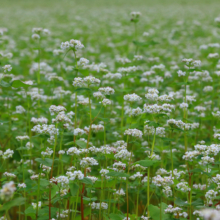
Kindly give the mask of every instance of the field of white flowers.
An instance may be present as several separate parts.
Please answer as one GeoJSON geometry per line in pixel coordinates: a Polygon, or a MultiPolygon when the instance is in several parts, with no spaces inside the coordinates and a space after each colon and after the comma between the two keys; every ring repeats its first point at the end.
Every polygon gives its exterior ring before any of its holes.
{"type": "Polygon", "coordinates": [[[220,220],[220,56],[220,13],[218,0],[163,0],[117,0],[108,1],[102,0],[63,1],[55,0],[27,0],[0,0],[0,12],[1,16],[0,25],[0,220],[166,220],[220,220]]]}

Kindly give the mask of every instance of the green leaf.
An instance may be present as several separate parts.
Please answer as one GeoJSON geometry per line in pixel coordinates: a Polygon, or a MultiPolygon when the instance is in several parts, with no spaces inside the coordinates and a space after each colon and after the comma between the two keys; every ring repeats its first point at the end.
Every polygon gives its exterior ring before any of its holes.
{"type": "Polygon", "coordinates": [[[151,121],[147,123],[149,126],[158,127],[159,125],[159,124],[153,121],[151,121]]]}
{"type": "Polygon", "coordinates": [[[200,173],[200,174],[205,172],[201,169],[197,168],[193,169],[188,171],[191,173],[200,173]]]}
{"type": "Polygon", "coordinates": [[[15,149],[19,151],[20,150],[27,150],[27,148],[25,147],[18,147],[20,148],[15,149]]]}
{"type": "MultiPolygon", "coordinates": [[[[38,213],[41,218],[42,219],[48,220],[49,207],[47,206],[48,207],[44,207],[38,211],[40,212],[38,213]],[[46,216],[46,219],[45,218],[46,216]]],[[[51,213],[52,217],[55,217],[56,215],[56,213],[59,209],[55,207],[51,207],[51,213]]],[[[40,218],[36,219],[39,220],[40,218]]]]}
{"type": "Polygon", "coordinates": [[[92,185],[93,185],[93,184],[92,180],[86,177],[85,177],[81,180],[80,181],[80,182],[85,184],[92,185]]]}
{"type": "Polygon", "coordinates": [[[107,176],[118,177],[129,177],[129,175],[125,173],[120,172],[116,172],[112,171],[113,172],[110,172],[106,174],[107,176]]]}
{"type": "Polygon", "coordinates": [[[15,80],[11,82],[12,87],[16,88],[20,88],[21,87],[26,88],[30,86],[31,85],[26,84],[23,82],[19,80],[15,80]]]}
{"type": "MultiPolygon", "coordinates": [[[[111,179],[113,180],[107,180],[104,184],[105,187],[110,188],[114,187],[115,183],[115,180],[111,179]]],[[[94,185],[95,188],[101,188],[102,182],[101,184],[101,180],[97,180],[94,185]]]]}
{"type": "Polygon", "coordinates": [[[33,209],[33,206],[29,206],[25,211],[25,215],[29,216],[33,219],[36,219],[36,210],[33,209]]]}
{"type": "Polygon", "coordinates": [[[162,210],[160,210],[160,208],[156,206],[150,204],[149,206],[149,210],[150,216],[151,216],[153,220],[162,220],[160,219],[164,220],[168,218],[169,216],[169,215],[164,213],[164,209],[166,209],[167,205],[168,204],[162,203],[162,210]],[[162,213],[162,217],[161,219],[160,213],[162,213]]]}
{"type": "Polygon", "coordinates": [[[148,160],[141,160],[134,163],[135,164],[140,164],[141,166],[148,167],[152,166],[158,161],[148,160]]]}
{"type": "Polygon", "coordinates": [[[69,142],[68,141],[65,145],[64,143],[65,146],[74,145],[75,145],[75,142],[73,141],[69,142]]]}
{"type": "Polygon", "coordinates": [[[49,158],[43,158],[45,159],[40,158],[36,158],[35,161],[36,161],[46,166],[47,166],[51,167],[53,163],[53,160],[49,158]]]}
{"type": "Polygon", "coordinates": [[[83,200],[86,201],[90,202],[95,201],[97,201],[97,197],[93,197],[91,198],[87,197],[83,197],[83,200]]]}
{"type": "Polygon", "coordinates": [[[76,88],[78,89],[74,90],[74,92],[78,92],[85,91],[91,93],[92,93],[92,90],[88,88],[76,88]]]}
{"type": "Polygon", "coordinates": [[[50,135],[46,134],[38,134],[34,136],[31,137],[33,138],[37,138],[37,139],[41,138],[42,139],[46,139],[50,137],[50,135]]]}
{"type": "Polygon", "coordinates": [[[53,185],[51,189],[51,198],[53,198],[59,190],[59,187],[57,185],[53,185]]]}
{"type": "Polygon", "coordinates": [[[179,206],[188,206],[188,203],[187,203],[181,199],[180,198],[176,198],[178,199],[175,199],[175,204],[179,206]]]}
{"type": "Polygon", "coordinates": [[[194,206],[203,206],[204,205],[204,201],[200,198],[198,198],[198,199],[192,202],[191,205],[194,206]]]}
{"type": "Polygon", "coordinates": [[[45,187],[49,185],[49,181],[45,179],[40,179],[40,186],[41,186],[45,187]]]}
{"type": "Polygon", "coordinates": [[[16,206],[23,205],[25,202],[25,198],[23,197],[20,197],[16,198],[8,202],[4,203],[2,207],[1,206],[0,211],[8,210],[13,207],[16,206]]]}
{"type": "MultiPolygon", "coordinates": [[[[89,207],[85,209],[84,210],[84,217],[88,216],[90,213],[90,207],[89,207]]],[[[79,215],[74,219],[77,220],[81,220],[81,215],[79,215]]]]}
{"type": "Polygon", "coordinates": [[[120,217],[122,216],[117,214],[111,213],[110,215],[110,219],[113,220],[121,220],[122,218],[120,217]]]}
{"type": "Polygon", "coordinates": [[[79,189],[79,185],[75,183],[71,183],[69,184],[70,188],[70,191],[72,196],[76,196],[79,189]]]}
{"type": "Polygon", "coordinates": [[[86,148],[87,147],[87,143],[83,141],[79,140],[77,140],[76,143],[76,145],[80,147],[81,148],[86,148]]]}
{"type": "Polygon", "coordinates": [[[134,45],[142,47],[149,47],[151,45],[155,45],[159,43],[153,40],[150,41],[146,42],[143,42],[133,41],[134,45]]]}
{"type": "Polygon", "coordinates": [[[6,88],[11,86],[11,83],[6,82],[2,80],[0,82],[0,87],[5,87],[6,88]]]}

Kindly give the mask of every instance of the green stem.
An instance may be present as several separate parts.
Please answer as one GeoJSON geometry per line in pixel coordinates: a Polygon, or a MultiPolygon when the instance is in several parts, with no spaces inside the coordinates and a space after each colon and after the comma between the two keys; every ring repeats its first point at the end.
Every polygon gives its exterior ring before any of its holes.
{"type": "MultiPolygon", "coordinates": [[[[136,207],[136,217],[138,219],[138,206],[139,206],[139,185],[137,186],[137,207],[136,207]]],[[[140,184],[140,183],[139,183],[140,184]]]]}
{"type": "Polygon", "coordinates": [[[37,220],[38,216],[38,210],[39,212],[38,208],[39,209],[38,207],[39,203],[38,205],[39,201],[40,195],[40,181],[41,177],[42,167],[40,167],[40,171],[38,179],[38,185],[37,198],[37,206],[36,217],[37,220]]]}

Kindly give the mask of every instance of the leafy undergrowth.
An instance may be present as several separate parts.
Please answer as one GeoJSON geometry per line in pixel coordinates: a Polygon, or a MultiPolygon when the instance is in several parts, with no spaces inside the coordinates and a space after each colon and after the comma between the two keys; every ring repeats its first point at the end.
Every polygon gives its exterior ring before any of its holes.
{"type": "MultiPolygon", "coordinates": [[[[219,90],[220,86],[219,37],[220,18],[206,19],[202,13],[197,17],[197,21],[176,21],[177,15],[171,17],[167,15],[175,25],[156,19],[149,20],[142,12],[132,12],[130,16],[119,17],[112,7],[109,14],[101,11],[103,17],[84,14],[68,25],[75,27],[73,35],[66,24],[64,33],[58,35],[53,27],[35,28],[29,30],[29,35],[10,35],[10,28],[0,28],[0,143],[1,147],[0,154],[0,219],[15,219],[24,220],[31,219],[46,220],[50,219],[97,220],[139,220],[204,219],[219,219],[220,199],[219,189],[220,185],[220,127],[219,123],[220,113],[219,90]],[[116,20],[108,21],[112,14],[116,16],[116,20]]],[[[26,13],[24,20],[29,18],[26,13]]]]}

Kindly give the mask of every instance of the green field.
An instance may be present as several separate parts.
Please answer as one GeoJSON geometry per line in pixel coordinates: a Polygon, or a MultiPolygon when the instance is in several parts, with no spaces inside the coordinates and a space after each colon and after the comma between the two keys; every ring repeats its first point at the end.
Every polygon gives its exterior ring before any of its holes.
{"type": "Polygon", "coordinates": [[[81,0],[0,0],[0,187],[0,220],[170,220],[220,220],[220,103],[219,99],[220,87],[220,20],[220,0],[81,0]]]}

